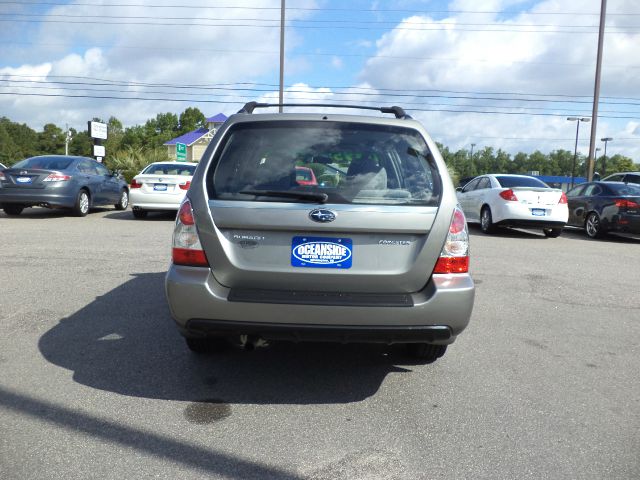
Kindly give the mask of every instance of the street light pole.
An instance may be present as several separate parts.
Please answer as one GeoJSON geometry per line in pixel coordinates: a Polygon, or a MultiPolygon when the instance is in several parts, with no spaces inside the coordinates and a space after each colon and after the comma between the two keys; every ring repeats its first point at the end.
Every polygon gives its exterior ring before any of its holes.
{"type": "Polygon", "coordinates": [[[604,176],[606,172],[606,158],[607,144],[608,142],[613,140],[613,138],[611,137],[605,137],[600,139],[604,142],[604,150],[602,176],[604,176]]]}
{"type": "Polygon", "coordinates": [[[591,118],[585,117],[567,117],[567,121],[576,121],[577,125],[576,132],[576,138],[575,143],[574,156],[572,164],[571,183],[571,188],[573,188],[574,184],[575,171],[577,158],[577,150],[579,134],[579,127],[581,122],[589,122],[591,118]]]}

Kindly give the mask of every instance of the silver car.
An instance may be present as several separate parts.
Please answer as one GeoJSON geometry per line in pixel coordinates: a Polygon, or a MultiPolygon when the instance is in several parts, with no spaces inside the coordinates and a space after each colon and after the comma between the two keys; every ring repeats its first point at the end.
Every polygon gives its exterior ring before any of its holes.
{"type": "Polygon", "coordinates": [[[270,340],[405,343],[412,354],[426,363],[435,361],[468,325],[474,301],[474,284],[469,274],[469,240],[465,217],[457,202],[455,191],[440,153],[422,125],[398,108],[353,107],[394,114],[395,118],[317,113],[252,113],[255,108],[274,106],[250,102],[219,129],[204,154],[176,218],[171,262],[165,284],[170,310],[191,351],[208,352],[216,339],[233,336],[250,345],[261,339],[270,340]],[[296,174],[296,166],[314,171],[316,182],[302,182],[296,174]]]}

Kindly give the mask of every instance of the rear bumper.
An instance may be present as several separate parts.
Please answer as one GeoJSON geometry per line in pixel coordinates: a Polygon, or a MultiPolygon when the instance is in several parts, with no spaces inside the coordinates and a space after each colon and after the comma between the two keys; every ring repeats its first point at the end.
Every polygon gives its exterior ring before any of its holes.
{"type": "Polygon", "coordinates": [[[558,221],[547,220],[515,219],[506,219],[496,223],[496,225],[500,226],[504,226],[526,228],[563,228],[566,224],[566,222],[558,221]]]}
{"type": "Polygon", "coordinates": [[[452,336],[451,329],[447,326],[435,325],[417,326],[338,326],[295,324],[277,324],[257,322],[235,322],[201,319],[192,319],[187,322],[186,331],[191,334],[206,335],[256,335],[263,338],[273,340],[328,342],[353,343],[450,343],[452,336]]]}
{"type": "Polygon", "coordinates": [[[499,205],[492,209],[493,222],[497,225],[527,228],[562,228],[568,220],[568,209],[567,204],[560,204],[552,206],[523,204],[516,202],[507,202],[499,205]],[[532,212],[533,209],[540,210],[544,210],[545,215],[541,216],[535,216],[532,212]]]}
{"type": "Polygon", "coordinates": [[[33,189],[22,191],[13,191],[19,189],[12,189],[4,188],[0,190],[0,204],[19,204],[27,207],[41,205],[52,207],[60,207],[71,208],[75,205],[76,199],[75,195],[67,193],[52,193],[46,189],[38,190],[33,189]]]}
{"type": "MultiPolygon", "coordinates": [[[[422,291],[404,295],[411,300],[405,304],[386,304],[374,301],[368,302],[357,294],[355,303],[327,302],[327,296],[300,291],[308,301],[297,303],[284,303],[282,299],[293,293],[274,292],[273,303],[265,293],[264,300],[236,298],[229,299],[230,289],[219,284],[208,269],[171,265],[167,273],[165,284],[167,298],[172,315],[184,336],[198,336],[229,333],[255,334],[269,338],[286,338],[292,340],[327,340],[345,342],[403,343],[420,342],[448,344],[453,342],[469,323],[474,300],[475,287],[470,275],[433,275],[432,279],[422,291]]],[[[328,298],[334,298],[341,295],[329,293],[328,298]]]]}
{"type": "Polygon", "coordinates": [[[606,226],[610,231],[620,233],[626,233],[636,235],[640,235],[640,215],[619,214],[619,215],[614,216],[613,221],[608,223],[606,226]]]}
{"type": "Polygon", "coordinates": [[[130,206],[135,209],[154,210],[178,210],[186,194],[186,191],[175,194],[173,193],[150,193],[140,192],[138,188],[130,190],[129,199],[130,206]]]}

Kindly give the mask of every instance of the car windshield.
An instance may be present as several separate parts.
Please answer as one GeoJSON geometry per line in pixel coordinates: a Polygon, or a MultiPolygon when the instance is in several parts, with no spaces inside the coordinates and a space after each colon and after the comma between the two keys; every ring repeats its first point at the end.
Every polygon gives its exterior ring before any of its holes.
{"type": "Polygon", "coordinates": [[[192,165],[162,164],[151,164],[144,169],[141,173],[143,174],[172,175],[193,176],[196,166],[192,165]]]}
{"type": "Polygon", "coordinates": [[[640,185],[630,184],[615,184],[607,184],[607,187],[612,190],[615,195],[621,195],[640,196],[640,185]]]}
{"type": "Polygon", "coordinates": [[[13,168],[43,169],[50,170],[64,170],[69,167],[73,160],[68,158],[60,157],[33,157],[21,161],[13,165],[13,168]]]}
{"type": "Polygon", "coordinates": [[[215,161],[216,167],[208,182],[210,196],[218,199],[252,201],[303,201],[321,196],[295,195],[295,192],[318,193],[330,203],[400,204],[435,206],[440,204],[441,182],[436,165],[421,134],[417,130],[393,126],[308,121],[304,122],[277,122],[239,123],[227,134],[221,153],[215,161]],[[256,191],[268,191],[269,195],[256,195],[256,191]],[[279,198],[277,192],[288,192],[279,198]]]}
{"type": "Polygon", "coordinates": [[[546,188],[550,188],[547,184],[535,178],[531,177],[521,176],[523,177],[515,176],[499,176],[501,175],[495,177],[499,183],[501,187],[506,188],[523,187],[546,188]]]}

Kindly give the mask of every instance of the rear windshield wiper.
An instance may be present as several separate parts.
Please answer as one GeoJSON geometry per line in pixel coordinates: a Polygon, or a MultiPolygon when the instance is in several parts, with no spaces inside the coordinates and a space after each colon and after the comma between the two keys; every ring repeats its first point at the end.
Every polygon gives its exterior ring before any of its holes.
{"type": "Polygon", "coordinates": [[[325,204],[328,199],[328,195],[325,193],[314,192],[292,191],[266,190],[260,190],[246,189],[238,192],[238,193],[258,196],[281,197],[312,201],[325,204]]]}

